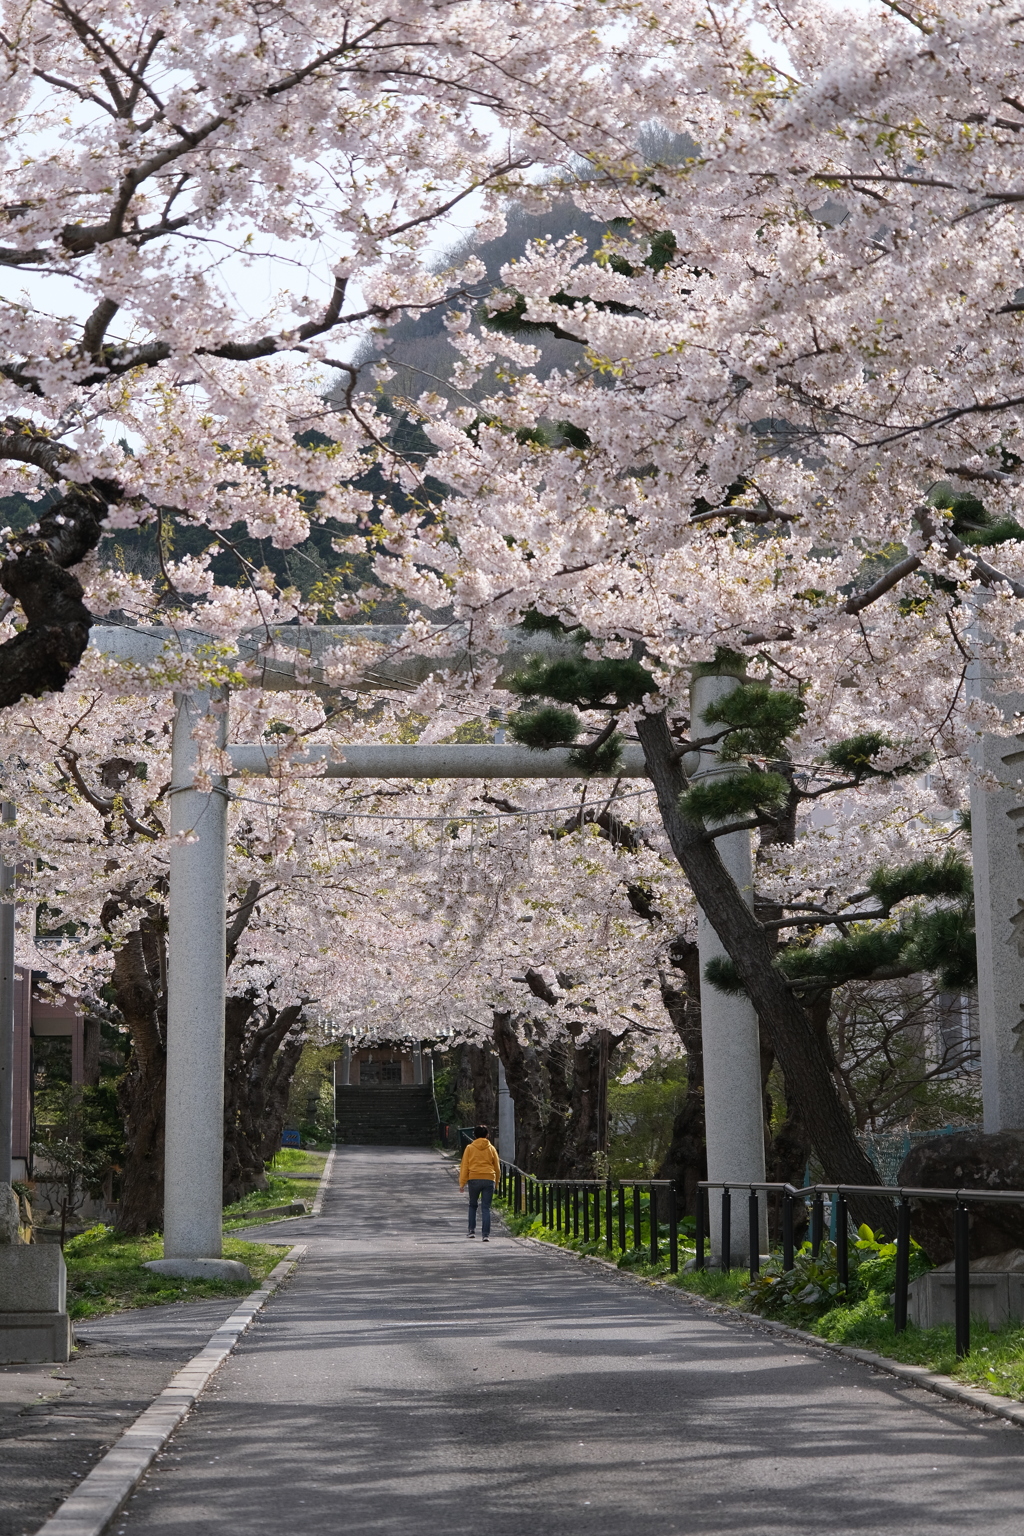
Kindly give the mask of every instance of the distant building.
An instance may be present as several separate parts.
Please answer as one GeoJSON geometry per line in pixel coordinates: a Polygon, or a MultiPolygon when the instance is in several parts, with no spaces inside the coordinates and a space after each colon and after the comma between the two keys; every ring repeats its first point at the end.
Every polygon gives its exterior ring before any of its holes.
{"type": "Polygon", "coordinates": [[[28,1177],[33,1122],[32,1111],[33,1070],[35,1058],[58,1036],[67,1039],[70,1058],[70,1080],[73,1085],[97,1083],[99,1075],[99,1024],[97,1020],[88,1020],[72,1001],[54,1005],[42,1002],[32,996],[32,972],[19,966],[16,970],[13,1089],[14,1105],[12,1148],[14,1178],[19,1181],[28,1177]]]}

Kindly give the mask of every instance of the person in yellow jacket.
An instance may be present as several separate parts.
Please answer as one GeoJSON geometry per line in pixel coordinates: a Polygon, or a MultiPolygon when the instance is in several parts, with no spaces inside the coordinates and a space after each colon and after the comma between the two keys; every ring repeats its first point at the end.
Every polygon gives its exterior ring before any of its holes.
{"type": "Polygon", "coordinates": [[[477,1206],[479,1201],[482,1212],[482,1241],[489,1242],[491,1204],[496,1185],[501,1175],[500,1159],[497,1151],[488,1138],[488,1126],[478,1124],[474,1129],[474,1139],[465,1147],[460,1168],[460,1190],[469,1188],[468,1237],[472,1240],[475,1236],[477,1206]]]}

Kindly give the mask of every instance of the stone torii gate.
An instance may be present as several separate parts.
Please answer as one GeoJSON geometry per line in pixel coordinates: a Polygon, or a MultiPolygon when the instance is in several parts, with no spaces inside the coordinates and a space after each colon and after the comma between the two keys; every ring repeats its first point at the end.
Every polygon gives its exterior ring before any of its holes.
{"type": "MultiPolygon", "coordinates": [[[[232,1272],[222,1255],[223,1059],[225,982],[227,777],[214,781],[209,791],[195,789],[196,747],[191,732],[213,703],[209,694],[179,693],[172,742],[171,833],[196,832],[196,840],[171,847],[169,886],[167,1091],[164,1260],[157,1262],[165,1272],[223,1274],[232,1272]]],[[[1013,806],[988,806],[998,824],[991,833],[980,808],[975,813],[976,899],[982,981],[979,989],[987,1129],[1024,1128],[1024,1056],[1020,1042],[1024,1012],[1024,948],[1020,868],[1015,839],[1008,859],[1000,809],[1015,828],[1016,796],[1007,787],[1013,806]]],[[[764,1180],[764,1150],[757,1017],[749,1000],[727,996],[701,980],[709,1179],[742,1183],[764,1180]]],[[[311,746],[303,760],[322,763],[325,778],[578,778],[565,750],[536,751],[513,745],[364,745],[346,747],[344,761],[333,760],[328,748],[311,746]]],[[[335,694],[317,663],[325,651],[356,640],[397,642],[402,626],[288,627],[272,632],[275,646],[296,648],[297,661],[263,658],[259,641],[238,648],[256,687],[335,694]]],[[[130,665],[155,661],[168,645],[193,651],[211,637],[162,629],[96,626],[90,641],[101,653],[130,665]]],[[[459,668],[462,659],[409,656],[375,665],[350,691],[409,689],[440,666],[459,668]]],[[[229,743],[227,709],[219,713],[220,741],[236,774],[269,775],[278,753],[271,745],[229,743]]],[[[753,893],[750,833],[739,832],[717,839],[721,857],[749,901],[753,893]]],[[[527,653],[560,649],[552,637],[510,635],[503,670],[516,671],[527,653]]],[[[698,723],[712,698],[736,680],[707,675],[694,681],[691,713],[698,723]]],[[[1017,777],[1021,741],[988,738],[1003,773],[1017,777]]],[[[617,777],[645,777],[646,769],[640,745],[626,744],[617,777]]],[[[746,1254],[748,1227],[740,1202],[735,1202],[732,1254],[739,1260],[746,1254]]],[[[722,771],[713,752],[705,751],[683,763],[694,779],[722,771]]],[[[715,931],[699,913],[701,957],[723,952],[715,931]]]]}
{"type": "MultiPolygon", "coordinates": [[[[223,1072],[225,973],[227,778],[214,780],[208,792],[193,788],[197,753],[192,731],[214,702],[209,694],[181,693],[178,700],[172,739],[171,833],[196,832],[196,840],[172,844],[169,874],[168,991],[164,1259],[156,1262],[164,1273],[228,1273],[222,1251],[223,1072]]],[[[765,1172],[757,1016],[748,1000],[728,997],[702,981],[709,1176],[745,1182],[763,1180],[765,1172]]],[[[415,779],[578,778],[566,748],[538,752],[516,745],[361,745],[346,746],[343,760],[332,759],[328,747],[311,746],[302,761],[322,764],[324,778],[415,779]]],[[[401,626],[286,627],[272,632],[277,647],[295,647],[297,660],[263,658],[257,642],[239,649],[256,685],[270,690],[335,693],[318,664],[326,650],[362,639],[393,644],[404,633],[401,626]]],[[[195,650],[210,637],[158,629],[96,626],[89,637],[96,650],[130,665],[155,661],[168,645],[195,650]]],[[[408,655],[370,668],[353,690],[410,689],[442,665],[459,669],[467,659],[408,655]]],[[[231,776],[271,774],[279,751],[270,745],[230,743],[226,708],[219,713],[219,744],[231,761],[231,776]]],[[[740,831],[717,840],[721,855],[749,900],[753,900],[750,833],[740,831]]],[[[521,668],[526,655],[565,649],[553,636],[510,634],[501,675],[521,668]]],[[[696,680],[694,706],[699,715],[716,694],[737,685],[734,678],[696,680]]],[[[626,743],[616,777],[646,777],[646,766],[641,746],[626,743]]],[[[719,771],[715,752],[706,750],[684,764],[695,778],[719,771]]],[[[746,1251],[749,1226],[737,1203],[731,1250],[739,1259],[746,1251]]],[[[702,954],[722,952],[717,934],[701,919],[702,954]]]]}

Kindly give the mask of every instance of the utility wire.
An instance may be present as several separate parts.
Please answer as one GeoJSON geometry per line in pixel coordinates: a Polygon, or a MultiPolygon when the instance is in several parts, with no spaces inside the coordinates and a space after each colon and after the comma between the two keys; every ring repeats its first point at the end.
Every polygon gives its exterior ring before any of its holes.
{"type": "MultiPolygon", "coordinates": [[[[534,816],[547,816],[568,811],[579,813],[581,806],[577,803],[511,812],[456,814],[442,814],[429,816],[358,812],[344,809],[336,810],[316,808],[306,808],[307,813],[330,819],[366,819],[383,821],[452,823],[464,822],[477,824],[508,819],[513,820],[534,816]]],[[[230,798],[240,803],[251,804],[267,810],[280,809],[276,803],[230,793],[230,798]]],[[[628,792],[616,798],[611,804],[615,805],[626,799],[654,793],[653,788],[628,792]]]]}

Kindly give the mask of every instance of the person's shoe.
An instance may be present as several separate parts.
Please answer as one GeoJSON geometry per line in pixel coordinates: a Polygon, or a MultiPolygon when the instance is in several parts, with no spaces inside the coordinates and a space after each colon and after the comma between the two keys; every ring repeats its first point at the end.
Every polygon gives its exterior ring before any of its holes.
{"type": "Polygon", "coordinates": [[[489,1242],[489,1237],[483,1237],[482,1240],[484,1243],[489,1242]]]}
{"type": "Polygon", "coordinates": [[[471,1239],[475,1238],[475,1232],[470,1232],[467,1234],[469,1239],[471,1239]]]}

